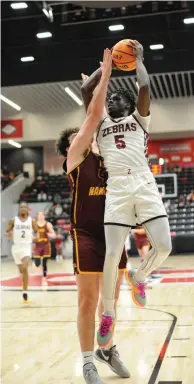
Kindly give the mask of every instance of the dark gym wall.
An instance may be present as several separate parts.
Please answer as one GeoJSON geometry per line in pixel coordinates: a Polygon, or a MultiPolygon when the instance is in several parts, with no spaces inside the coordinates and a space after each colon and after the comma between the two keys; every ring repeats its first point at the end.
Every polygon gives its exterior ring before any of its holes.
{"type": "Polygon", "coordinates": [[[36,174],[40,169],[43,170],[43,147],[32,147],[30,148],[26,148],[16,149],[18,148],[2,149],[1,152],[1,168],[6,165],[9,171],[17,172],[23,170],[23,164],[26,163],[33,163],[35,164],[35,168],[36,174]]]}

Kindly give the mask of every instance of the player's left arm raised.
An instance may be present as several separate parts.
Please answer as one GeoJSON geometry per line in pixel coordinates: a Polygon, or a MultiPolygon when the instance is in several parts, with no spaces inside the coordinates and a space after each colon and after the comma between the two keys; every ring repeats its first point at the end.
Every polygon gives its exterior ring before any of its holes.
{"type": "Polygon", "coordinates": [[[146,117],[149,115],[150,99],[150,82],[148,74],[146,69],[143,63],[143,47],[138,41],[134,40],[131,44],[133,46],[134,50],[134,54],[136,57],[136,67],[137,81],[139,88],[138,100],[137,105],[137,109],[141,117],[146,117]]]}
{"type": "Polygon", "coordinates": [[[84,122],[79,132],[72,142],[68,151],[67,162],[67,169],[72,169],[83,157],[84,152],[90,147],[94,134],[100,122],[102,116],[106,98],[107,91],[109,80],[112,70],[112,57],[110,49],[104,50],[103,64],[101,68],[102,74],[99,84],[96,89],[93,96],[92,100],[87,110],[87,114],[84,122]]]}

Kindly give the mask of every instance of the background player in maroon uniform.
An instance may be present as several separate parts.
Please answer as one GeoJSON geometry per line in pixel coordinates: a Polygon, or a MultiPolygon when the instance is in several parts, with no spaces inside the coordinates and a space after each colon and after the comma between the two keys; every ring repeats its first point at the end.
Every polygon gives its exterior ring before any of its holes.
{"type": "MultiPolygon", "coordinates": [[[[72,188],[73,195],[71,217],[71,233],[73,241],[73,256],[74,268],[78,289],[78,330],[83,359],[83,373],[86,383],[95,384],[103,384],[93,363],[93,358],[95,327],[95,315],[99,297],[99,290],[101,282],[105,253],[105,244],[104,227],[103,223],[106,187],[105,180],[105,171],[103,167],[102,159],[99,155],[92,152],[91,147],[93,136],[102,115],[108,83],[111,72],[112,59],[110,51],[106,50],[104,56],[102,71],[102,77],[90,104],[85,121],[79,132],[75,129],[63,132],[57,144],[59,153],[68,157],[64,163],[64,168],[67,172],[72,188]]],[[[129,372],[122,364],[115,346],[111,346],[110,350],[96,350],[95,357],[99,360],[108,364],[113,371],[122,377],[130,377],[129,372]]],[[[117,300],[122,279],[122,272],[120,272],[116,290],[117,300]]],[[[120,265],[120,269],[125,269],[126,265],[126,256],[124,253],[120,265]]]]}
{"type": "Polygon", "coordinates": [[[47,283],[46,277],[47,275],[47,264],[48,258],[52,257],[51,256],[51,252],[50,239],[55,238],[56,236],[53,227],[51,223],[45,220],[45,216],[43,212],[38,212],[37,217],[37,224],[39,236],[38,238],[34,239],[35,243],[34,254],[34,259],[36,267],[38,267],[41,265],[41,261],[42,259],[43,279],[43,283],[47,283]]]}
{"type": "Polygon", "coordinates": [[[142,262],[148,253],[148,252],[150,248],[150,243],[145,231],[143,227],[144,226],[139,226],[132,230],[132,231],[134,235],[134,240],[135,238],[136,245],[141,261],[142,262]]]}

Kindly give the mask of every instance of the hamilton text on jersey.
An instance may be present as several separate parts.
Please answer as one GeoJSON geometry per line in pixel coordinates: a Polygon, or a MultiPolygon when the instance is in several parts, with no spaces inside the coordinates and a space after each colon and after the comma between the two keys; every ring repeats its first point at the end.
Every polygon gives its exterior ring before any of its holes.
{"type": "Polygon", "coordinates": [[[106,188],[104,187],[90,187],[88,195],[91,196],[95,196],[106,195],[106,188]]]}
{"type": "Polygon", "coordinates": [[[114,134],[122,132],[131,131],[136,131],[136,123],[130,123],[132,124],[126,123],[125,124],[121,124],[115,125],[114,126],[103,129],[102,128],[103,136],[104,137],[110,134],[114,134]]]}

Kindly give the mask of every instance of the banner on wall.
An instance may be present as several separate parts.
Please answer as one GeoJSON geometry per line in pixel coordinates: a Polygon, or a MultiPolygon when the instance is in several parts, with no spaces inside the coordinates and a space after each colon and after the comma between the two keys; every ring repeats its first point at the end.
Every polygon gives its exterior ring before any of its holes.
{"type": "Polygon", "coordinates": [[[162,144],[160,147],[160,152],[163,153],[172,153],[177,152],[181,153],[190,152],[191,150],[191,145],[188,143],[176,143],[176,144],[171,143],[169,144],[162,144]]]}
{"type": "Polygon", "coordinates": [[[5,120],[1,121],[1,138],[3,139],[22,138],[23,136],[23,121],[21,120],[5,120]]]}

